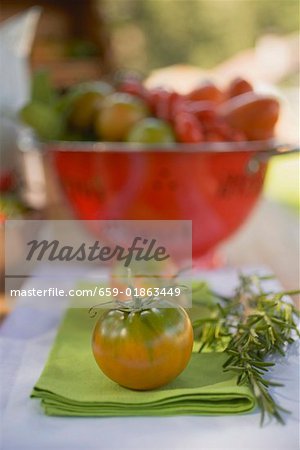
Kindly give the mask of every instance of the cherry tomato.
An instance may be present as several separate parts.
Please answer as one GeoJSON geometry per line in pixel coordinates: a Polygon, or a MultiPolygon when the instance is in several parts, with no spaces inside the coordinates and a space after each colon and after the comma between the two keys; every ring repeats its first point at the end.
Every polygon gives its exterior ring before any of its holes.
{"type": "Polygon", "coordinates": [[[141,81],[134,78],[128,78],[121,82],[119,86],[118,87],[118,91],[137,96],[138,97],[145,101],[148,101],[148,92],[146,88],[143,85],[141,81]]]}
{"type": "Polygon", "coordinates": [[[210,142],[222,142],[226,140],[219,132],[215,131],[208,131],[204,133],[205,139],[205,141],[210,142]]]}
{"type": "Polygon", "coordinates": [[[95,115],[94,124],[96,136],[100,139],[108,141],[120,141],[125,140],[131,127],[148,115],[148,110],[145,102],[133,95],[118,92],[106,97],[102,104],[101,110],[95,115]]]}
{"type": "Polygon", "coordinates": [[[261,95],[251,92],[250,92],[234,97],[221,105],[219,111],[229,125],[235,129],[244,133],[249,140],[264,140],[273,137],[275,125],[279,116],[279,102],[274,98],[261,95]]]}
{"type": "Polygon", "coordinates": [[[138,121],[130,130],[128,135],[126,139],[128,142],[150,144],[157,144],[161,143],[166,144],[174,142],[175,139],[173,131],[169,123],[160,119],[149,117],[138,121]]]}
{"type": "Polygon", "coordinates": [[[84,131],[88,130],[92,128],[93,122],[94,117],[96,113],[100,108],[104,97],[101,93],[97,92],[85,92],[79,97],[75,100],[69,117],[69,122],[72,127],[78,130],[84,131]]]}
{"type": "Polygon", "coordinates": [[[169,93],[169,97],[168,101],[169,107],[169,118],[170,122],[175,117],[177,113],[184,110],[184,105],[186,101],[184,97],[180,94],[174,91],[169,93]]]}
{"type": "Polygon", "coordinates": [[[186,105],[186,110],[190,112],[196,116],[200,121],[205,123],[208,122],[208,123],[213,122],[216,120],[216,110],[215,103],[210,101],[189,101],[186,105]]]}
{"type": "Polygon", "coordinates": [[[190,320],[184,309],[178,306],[168,304],[169,307],[152,307],[148,309],[134,310],[116,309],[105,312],[98,321],[95,327],[92,340],[92,349],[96,362],[105,375],[117,383],[128,388],[138,390],[147,390],[157,388],[168,383],[180,374],[186,366],[190,358],[193,345],[193,332],[190,320]]]}
{"type": "Polygon", "coordinates": [[[226,93],[226,97],[230,98],[241,95],[245,93],[253,91],[253,88],[251,84],[246,80],[240,77],[236,77],[230,84],[228,88],[226,93]]]}
{"type": "Polygon", "coordinates": [[[214,84],[210,82],[207,82],[200,85],[193,90],[188,94],[186,95],[187,99],[195,101],[211,101],[215,103],[220,103],[223,99],[223,94],[218,87],[214,84]]]}
{"type": "Polygon", "coordinates": [[[240,142],[247,141],[247,138],[244,132],[236,130],[232,130],[231,139],[232,141],[236,142],[240,142]]]}
{"type": "Polygon", "coordinates": [[[219,116],[215,116],[213,120],[203,122],[205,141],[216,142],[227,141],[246,141],[247,139],[244,133],[233,128],[225,121],[225,119],[219,116]]]}
{"type": "Polygon", "coordinates": [[[203,141],[204,139],[202,126],[196,117],[192,114],[188,112],[183,112],[176,115],[174,119],[174,125],[175,133],[179,142],[186,143],[198,143],[203,141]]]}
{"type": "Polygon", "coordinates": [[[206,132],[209,132],[216,133],[224,140],[230,141],[231,140],[232,132],[233,132],[232,128],[228,125],[224,119],[220,117],[216,117],[214,121],[204,123],[204,127],[206,132]]]}
{"type": "Polygon", "coordinates": [[[170,92],[162,88],[154,88],[156,89],[152,89],[149,93],[149,100],[150,106],[155,116],[156,117],[160,119],[168,121],[170,118],[170,111],[169,104],[170,96],[170,92]]]}

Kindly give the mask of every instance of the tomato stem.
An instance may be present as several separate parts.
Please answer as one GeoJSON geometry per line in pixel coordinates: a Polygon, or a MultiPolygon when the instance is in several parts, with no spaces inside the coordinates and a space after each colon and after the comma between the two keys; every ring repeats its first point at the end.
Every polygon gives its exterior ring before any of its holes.
{"type": "Polygon", "coordinates": [[[141,310],[142,303],[142,299],[134,294],[134,287],[132,279],[132,272],[130,268],[128,268],[127,271],[127,276],[128,286],[130,290],[131,294],[131,297],[134,304],[134,308],[139,310],[140,308],[141,310]]]}

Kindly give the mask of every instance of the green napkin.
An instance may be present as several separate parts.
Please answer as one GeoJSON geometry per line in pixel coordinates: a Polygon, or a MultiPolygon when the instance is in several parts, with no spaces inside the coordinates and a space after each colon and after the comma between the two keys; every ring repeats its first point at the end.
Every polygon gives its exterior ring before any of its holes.
{"type": "Polygon", "coordinates": [[[222,365],[226,357],[223,353],[207,353],[202,354],[194,353],[187,367],[182,374],[169,384],[156,390],[139,392],[126,389],[108,379],[99,369],[94,359],[91,348],[91,335],[96,319],[91,319],[86,309],[73,308],[68,310],[59,330],[57,337],[45,367],[30,396],[40,399],[46,414],[51,415],[76,416],[156,416],[179,415],[226,414],[241,413],[251,411],[255,405],[255,401],[247,386],[237,386],[235,374],[229,372],[223,373],[222,365]]]}

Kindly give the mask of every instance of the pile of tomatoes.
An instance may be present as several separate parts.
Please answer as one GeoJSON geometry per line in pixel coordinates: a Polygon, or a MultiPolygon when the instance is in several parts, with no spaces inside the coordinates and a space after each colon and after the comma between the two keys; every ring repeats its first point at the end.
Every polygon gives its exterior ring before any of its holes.
{"type": "Polygon", "coordinates": [[[126,80],[117,88],[121,91],[141,98],[149,107],[154,116],[171,124],[177,141],[187,143],[230,141],[261,140],[272,138],[274,134],[274,128],[279,116],[279,103],[276,98],[256,93],[249,82],[241,78],[235,78],[223,92],[213,82],[205,82],[201,84],[186,95],[182,95],[176,92],[161,88],[147,89],[136,79],[126,80]]]}
{"type": "MultiPolygon", "coordinates": [[[[235,79],[223,91],[212,82],[204,82],[185,95],[163,88],[147,89],[141,80],[131,76],[126,76],[115,85],[104,81],[85,82],[72,87],[61,96],[42,85],[35,89],[33,81],[33,95],[31,100],[21,111],[21,120],[32,127],[40,138],[48,140],[101,141],[153,144],[169,144],[174,142],[191,143],[233,141],[264,140],[273,137],[275,125],[279,115],[279,104],[276,98],[256,93],[250,83],[240,78],[235,79]]],[[[36,84],[41,83],[38,78],[36,84]]]]}

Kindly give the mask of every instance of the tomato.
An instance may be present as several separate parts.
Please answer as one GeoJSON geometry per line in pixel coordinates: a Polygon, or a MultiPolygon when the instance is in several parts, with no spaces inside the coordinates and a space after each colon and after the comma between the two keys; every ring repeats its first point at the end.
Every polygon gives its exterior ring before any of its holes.
{"type": "Polygon", "coordinates": [[[247,141],[247,138],[244,132],[236,130],[232,130],[231,139],[232,141],[239,142],[243,142],[247,141]]]}
{"type": "Polygon", "coordinates": [[[110,95],[103,101],[101,109],[95,117],[94,125],[96,136],[105,141],[121,141],[125,140],[131,127],[148,115],[148,109],[146,103],[136,96],[129,94],[119,92],[110,95]]]}
{"type": "Polygon", "coordinates": [[[101,93],[97,92],[86,92],[76,99],[69,117],[69,122],[71,126],[78,130],[84,131],[88,130],[92,127],[93,123],[93,119],[97,111],[100,107],[104,97],[101,93]]]}
{"type": "Polygon", "coordinates": [[[187,110],[186,105],[187,101],[184,96],[174,91],[169,94],[169,120],[172,121],[177,114],[181,112],[186,112],[187,110]]]}
{"type": "Polygon", "coordinates": [[[176,115],[174,122],[175,133],[179,142],[186,143],[198,143],[203,141],[203,132],[202,127],[200,123],[196,117],[192,114],[188,112],[183,112],[176,115]]]}
{"type": "Polygon", "coordinates": [[[159,118],[166,121],[171,121],[177,113],[182,111],[186,111],[185,105],[186,101],[184,97],[180,94],[174,91],[169,91],[165,89],[161,88],[154,88],[149,91],[149,100],[151,109],[155,117],[159,118]]]}
{"type": "Polygon", "coordinates": [[[216,112],[215,103],[210,101],[189,101],[186,105],[186,110],[194,114],[200,121],[201,122],[212,122],[216,120],[216,112]]]}
{"type": "Polygon", "coordinates": [[[251,84],[246,80],[240,77],[236,77],[230,84],[225,95],[229,98],[241,95],[245,93],[253,91],[253,88],[251,84]]]}
{"type": "Polygon", "coordinates": [[[129,78],[122,81],[118,87],[118,91],[121,92],[126,93],[137,96],[138,97],[147,102],[148,100],[148,93],[146,88],[145,88],[140,80],[133,78],[129,78]]]}
{"type": "Polygon", "coordinates": [[[180,374],[186,366],[190,358],[193,345],[193,330],[189,317],[183,308],[168,303],[167,307],[151,307],[147,309],[128,310],[124,309],[113,309],[106,312],[102,315],[96,324],[92,339],[92,348],[95,359],[99,367],[107,377],[124,387],[137,390],[148,390],[157,388],[168,383],[180,374]]]}
{"type": "Polygon", "coordinates": [[[169,123],[160,119],[149,117],[138,121],[130,130],[128,135],[126,139],[128,142],[150,144],[154,144],[161,143],[165,144],[174,142],[174,134],[171,127],[169,123]]]}
{"type": "Polygon", "coordinates": [[[253,92],[249,92],[232,98],[220,106],[219,111],[228,124],[233,128],[244,133],[249,140],[262,140],[271,138],[274,134],[274,128],[279,116],[279,102],[274,98],[260,95],[253,92]]]}
{"type": "Polygon", "coordinates": [[[210,142],[221,142],[225,141],[224,136],[223,138],[222,134],[217,131],[209,131],[205,132],[205,141],[210,142]]]}
{"type": "Polygon", "coordinates": [[[84,82],[72,87],[67,93],[62,96],[56,106],[59,112],[68,116],[69,125],[76,130],[83,131],[88,131],[92,128],[94,116],[101,106],[101,102],[105,97],[113,92],[113,89],[111,85],[102,81],[96,81],[94,82],[84,82]]]}
{"type": "Polygon", "coordinates": [[[152,89],[149,93],[149,100],[151,108],[155,116],[156,117],[160,119],[168,121],[170,117],[169,104],[170,96],[170,92],[162,88],[154,88],[156,89],[152,89]]]}
{"type": "Polygon", "coordinates": [[[215,103],[220,103],[223,99],[223,94],[218,87],[214,84],[210,82],[205,82],[197,87],[188,94],[187,94],[186,98],[193,101],[211,101],[215,103]]]}

